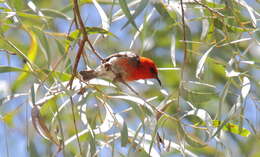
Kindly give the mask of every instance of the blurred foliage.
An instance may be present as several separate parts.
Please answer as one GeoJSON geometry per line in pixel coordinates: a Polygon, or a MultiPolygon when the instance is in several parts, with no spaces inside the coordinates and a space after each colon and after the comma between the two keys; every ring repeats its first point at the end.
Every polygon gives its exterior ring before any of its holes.
{"type": "MultiPolygon", "coordinates": [[[[21,145],[12,142],[22,138],[24,145],[24,156],[180,156],[260,156],[260,131],[259,104],[260,100],[259,83],[260,55],[259,29],[260,5],[258,1],[244,0],[138,0],[131,1],[125,0],[78,0],[82,18],[91,43],[99,54],[104,57],[117,52],[130,50],[140,55],[148,57],[154,60],[158,66],[162,87],[150,80],[132,82],[128,84],[138,92],[138,96],[123,84],[100,78],[94,79],[87,83],[83,82],[76,76],[70,89],[68,81],[72,78],[72,71],[82,34],[75,20],[73,0],[0,0],[0,108],[1,126],[0,133],[3,138],[0,151],[2,156],[12,156],[21,145]],[[14,132],[19,133],[14,136],[7,136],[14,132]]],[[[94,68],[101,63],[86,43],[83,54],[79,62],[78,71],[88,68],[94,68]]]]}

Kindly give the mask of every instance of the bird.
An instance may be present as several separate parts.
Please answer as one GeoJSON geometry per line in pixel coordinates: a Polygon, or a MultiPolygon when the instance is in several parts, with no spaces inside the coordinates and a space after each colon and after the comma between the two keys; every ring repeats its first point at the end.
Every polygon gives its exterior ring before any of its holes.
{"type": "Polygon", "coordinates": [[[154,62],[154,61],[149,58],[143,57],[138,55],[133,52],[129,51],[123,51],[121,52],[115,53],[102,60],[101,64],[95,69],[88,70],[84,70],[79,72],[80,76],[83,81],[88,81],[94,78],[98,78],[101,77],[106,79],[110,79],[114,82],[118,81],[124,83],[138,80],[143,79],[156,79],[161,87],[161,82],[158,76],[158,72],[157,67],[154,62]]]}

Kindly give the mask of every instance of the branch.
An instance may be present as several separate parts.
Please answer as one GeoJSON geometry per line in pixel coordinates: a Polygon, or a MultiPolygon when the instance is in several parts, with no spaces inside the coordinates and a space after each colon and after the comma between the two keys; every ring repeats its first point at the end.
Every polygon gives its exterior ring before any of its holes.
{"type": "Polygon", "coordinates": [[[188,54],[187,50],[186,35],[185,19],[184,13],[183,0],[180,0],[181,6],[182,19],[183,33],[184,47],[184,61],[183,66],[186,62],[187,64],[187,52],[188,54]]]}
{"type": "Polygon", "coordinates": [[[79,47],[75,60],[72,73],[72,77],[69,83],[70,88],[72,88],[72,85],[74,77],[76,76],[78,64],[79,64],[79,61],[84,49],[85,43],[87,42],[91,49],[94,54],[102,61],[103,61],[103,59],[97,52],[94,48],[88,37],[88,35],[85,29],[85,26],[81,17],[80,11],[79,9],[78,0],[73,0],[74,6],[73,10],[74,8],[75,22],[77,24],[79,24],[79,28],[80,32],[81,33],[83,34],[83,38],[79,41],[79,47]]]}

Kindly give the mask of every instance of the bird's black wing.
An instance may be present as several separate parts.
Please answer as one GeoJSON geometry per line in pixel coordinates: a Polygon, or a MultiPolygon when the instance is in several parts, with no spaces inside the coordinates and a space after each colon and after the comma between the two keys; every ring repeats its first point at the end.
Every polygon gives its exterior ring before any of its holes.
{"type": "Polygon", "coordinates": [[[103,63],[108,62],[111,58],[118,57],[128,57],[133,58],[133,61],[138,61],[136,62],[140,63],[140,60],[138,55],[132,52],[128,51],[125,51],[117,53],[111,55],[104,59],[103,63]]]}

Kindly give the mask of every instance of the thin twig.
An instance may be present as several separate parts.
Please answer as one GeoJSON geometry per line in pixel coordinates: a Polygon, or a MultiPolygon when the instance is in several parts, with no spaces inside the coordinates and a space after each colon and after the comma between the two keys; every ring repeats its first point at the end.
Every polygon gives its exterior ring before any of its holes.
{"type": "MultiPolygon", "coordinates": [[[[70,89],[72,89],[72,87],[73,81],[75,77],[77,72],[77,68],[79,63],[80,58],[84,50],[85,43],[87,42],[89,45],[93,53],[102,61],[103,61],[103,59],[95,50],[90,41],[88,37],[88,35],[85,29],[85,26],[81,17],[80,11],[79,9],[78,0],[73,0],[74,8],[73,7],[75,19],[75,23],[77,27],[79,26],[80,33],[83,33],[83,36],[81,40],[79,40],[79,48],[77,52],[77,53],[73,67],[72,74],[72,76],[70,80],[68,86],[69,84],[70,89]]],[[[74,124],[75,131],[76,133],[77,141],[79,148],[81,156],[83,156],[83,155],[79,139],[78,132],[77,128],[75,115],[74,108],[74,103],[72,97],[70,96],[71,105],[72,113],[74,124]]]]}
{"type": "Polygon", "coordinates": [[[225,16],[221,13],[215,10],[200,2],[196,0],[193,1],[200,5],[212,12],[222,17],[223,17],[225,16]]]}
{"type": "Polygon", "coordinates": [[[184,48],[184,61],[183,66],[186,62],[187,64],[187,52],[188,54],[187,50],[186,35],[185,19],[184,10],[183,4],[183,0],[180,0],[181,5],[182,19],[183,34],[184,48]]]}
{"type": "Polygon", "coordinates": [[[178,101],[177,105],[178,104],[177,108],[179,111],[180,105],[180,99],[181,93],[183,86],[183,82],[182,82],[184,78],[184,76],[185,64],[189,62],[187,61],[188,57],[188,53],[186,39],[186,34],[185,19],[184,13],[183,0],[180,0],[181,5],[182,21],[183,34],[184,48],[184,57],[183,62],[181,68],[181,79],[178,90],[178,101]]]}
{"type": "MultiPolygon", "coordinates": [[[[80,32],[83,32],[83,39],[79,41],[79,47],[74,64],[72,73],[72,77],[69,82],[70,89],[72,89],[72,86],[74,78],[77,72],[77,69],[80,58],[83,52],[84,46],[87,39],[88,38],[83,21],[82,21],[78,5],[78,1],[76,0],[74,0],[74,6],[73,10],[74,10],[75,21],[76,25],[78,20],[80,24],[80,32]]],[[[75,115],[74,108],[75,105],[74,104],[72,97],[70,96],[71,107],[73,120],[74,127],[76,134],[77,141],[80,153],[81,156],[83,157],[83,153],[81,147],[80,140],[79,142],[78,130],[77,128],[75,115]]]]}
{"type": "Polygon", "coordinates": [[[73,121],[74,127],[76,133],[77,141],[78,144],[81,157],[83,157],[83,153],[81,147],[80,140],[79,142],[78,129],[77,128],[75,115],[74,106],[75,106],[71,95],[70,98],[71,106],[70,104],[71,108],[73,117],[73,121]]]}
{"type": "MultiPolygon", "coordinates": [[[[80,30],[83,34],[83,38],[82,40],[84,43],[83,42],[81,46],[84,48],[85,41],[86,42],[89,44],[89,45],[93,53],[102,61],[103,61],[103,59],[97,52],[90,41],[88,37],[88,35],[86,31],[85,26],[81,17],[80,12],[78,5],[78,1],[76,0],[74,0],[74,6],[76,17],[78,19],[75,19],[79,22],[80,30]]],[[[82,53],[82,52],[79,51],[79,50],[77,51],[81,53],[80,56],[78,53],[77,55],[79,56],[78,60],[80,57],[82,53]]],[[[74,68],[75,70],[75,67],[74,68]]]]}

